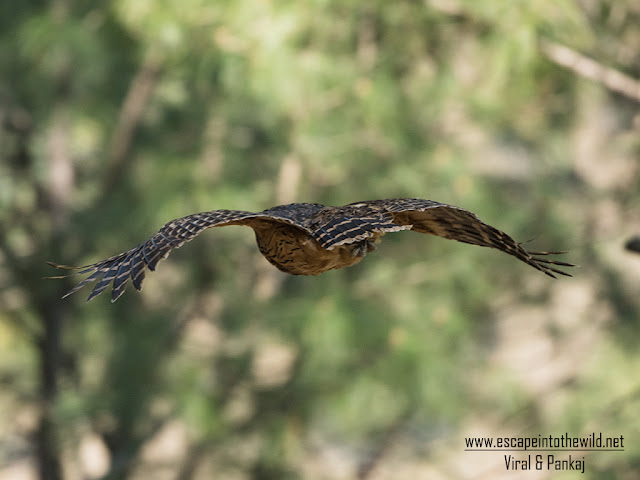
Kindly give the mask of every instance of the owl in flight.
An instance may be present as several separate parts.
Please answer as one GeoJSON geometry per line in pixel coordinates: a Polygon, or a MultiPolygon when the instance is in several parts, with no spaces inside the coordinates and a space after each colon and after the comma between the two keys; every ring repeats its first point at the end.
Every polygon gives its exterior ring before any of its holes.
{"type": "Polygon", "coordinates": [[[552,265],[572,268],[572,264],[539,257],[563,252],[527,252],[507,234],[483,222],[474,214],[461,208],[429,200],[401,198],[359,202],[339,207],[310,203],[296,203],[274,207],[257,213],[233,210],[218,210],[190,215],[169,222],[148,240],[132,249],[99,262],[82,267],[72,267],[48,263],[57,268],[78,269],[80,274],[92,273],[67,293],[63,298],[74,293],[87,284],[97,281],[87,301],[98,295],[113,281],[112,302],[121,296],[130,277],[136,290],[141,290],[146,267],[154,271],[160,259],[166,258],[173,248],[178,248],[207,228],[231,225],[245,225],[253,228],[260,252],[276,267],[284,272],[295,275],[318,275],[326,271],[353,265],[361,261],[367,253],[373,251],[384,233],[411,230],[475,245],[495,248],[513,256],[553,278],[557,274],[572,276],[552,265]]]}

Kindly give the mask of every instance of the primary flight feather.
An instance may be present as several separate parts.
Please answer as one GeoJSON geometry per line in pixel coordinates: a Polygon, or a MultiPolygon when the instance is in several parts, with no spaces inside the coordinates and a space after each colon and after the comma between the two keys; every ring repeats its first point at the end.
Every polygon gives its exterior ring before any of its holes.
{"type": "Polygon", "coordinates": [[[294,275],[318,275],[326,271],[356,264],[369,252],[375,249],[380,237],[389,232],[411,230],[475,245],[495,248],[513,256],[555,279],[555,274],[572,276],[554,266],[572,267],[572,264],[539,257],[563,252],[527,252],[507,234],[483,222],[474,214],[462,208],[424,199],[399,198],[358,202],[338,207],[309,203],[296,203],[278,206],[257,213],[233,210],[217,210],[190,215],[169,222],[147,241],[125,252],[96,263],[81,267],[70,267],[49,262],[53,267],[80,270],[77,274],[91,274],[65,294],[63,298],[74,293],[89,283],[97,282],[87,300],[91,300],[103,291],[113,281],[112,302],[122,296],[129,278],[137,290],[141,289],[146,267],[153,271],[160,260],[167,257],[171,250],[181,246],[207,228],[231,225],[245,225],[253,228],[260,252],[275,266],[282,271],[294,275]]]}

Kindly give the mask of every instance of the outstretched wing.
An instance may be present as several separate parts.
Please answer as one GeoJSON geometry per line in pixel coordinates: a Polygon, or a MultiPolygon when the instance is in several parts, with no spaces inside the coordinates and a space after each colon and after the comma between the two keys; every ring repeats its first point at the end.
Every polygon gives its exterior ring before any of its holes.
{"type": "Polygon", "coordinates": [[[90,265],[79,267],[70,267],[47,262],[53,266],[59,268],[81,270],[76,274],[91,274],[63,296],[64,298],[74,293],[87,284],[98,281],[87,300],[88,301],[99,295],[113,280],[112,302],[116,301],[123,293],[129,278],[137,290],[141,290],[146,267],[153,271],[160,260],[167,257],[172,249],[178,248],[207,228],[231,225],[249,225],[258,220],[282,221],[290,223],[287,219],[280,219],[272,215],[244,211],[226,210],[216,210],[191,215],[174,220],[168,223],[147,241],[128,251],[90,265]]]}
{"type": "Polygon", "coordinates": [[[401,199],[379,200],[368,202],[362,202],[363,208],[381,208],[392,214],[394,224],[407,225],[414,231],[438,236],[470,244],[495,248],[515,257],[551,277],[556,278],[555,274],[572,276],[552,265],[571,267],[573,264],[539,257],[549,255],[560,254],[565,252],[528,252],[524,249],[507,234],[483,222],[473,213],[461,208],[429,200],[403,198],[401,199]]]}

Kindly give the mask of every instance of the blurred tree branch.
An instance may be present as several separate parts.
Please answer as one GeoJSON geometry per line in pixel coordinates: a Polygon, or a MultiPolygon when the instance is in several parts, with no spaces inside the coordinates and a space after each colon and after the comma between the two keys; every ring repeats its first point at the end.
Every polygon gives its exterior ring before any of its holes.
{"type": "Polygon", "coordinates": [[[585,56],[566,46],[547,41],[542,41],[540,45],[541,50],[546,57],[553,62],[570,70],[582,77],[587,78],[603,85],[609,89],[640,102],[640,81],[637,80],[611,67],[605,66],[588,57],[585,56]]]}
{"type": "Polygon", "coordinates": [[[124,479],[128,477],[136,465],[134,461],[139,453],[142,447],[160,431],[169,421],[175,417],[175,412],[170,412],[153,418],[150,423],[143,432],[139,432],[134,436],[120,437],[121,430],[109,434],[102,432],[101,434],[112,454],[112,460],[109,470],[102,478],[104,480],[124,479]]]}
{"type": "Polygon", "coordinates": [[[207,440],[203,440],[190,446],[188,451],[175,477],[175,480],[189,480],[193,479],[202,460],[207,455],[211,455],[212,442],[207,440]]]}
{"type": "Polygon", "coordinates": [[[107,154],[107,161],[108,165],[102,191],[103,198],[109,194],[123,174],[128,162],[134,134],[141,122],[145,109],[158,82],[161,72],[161,62],[157,54],[150,52],[140,66],[132,81],[121,108],[119,118],[110,143],[107,154]]]}
{"type": "Polygon", "coordinates": [[[399,417],[388,426],[376,448],[360,466],[357,473],[358,480],[368,480],[374,477],[376,471],[394,445],[397,441],[402,429],[412,413],[416,410],[411,404],[399,417]]]}
{"type": "MultiPolygon", "coordinates": [[[[39,209],[47,213],[51,227],[49,239],[34,235],[36,242],[42,244],[46,242],[55,248],[62,243],[69,217],[69,208],[74,185],[74,170],[71,153],[70,138],[71,122],[70,103],[74,80],[75,67],[70,48],[61,41],[57,46],[60,50],[60,60],[52,74],[54,84],[52,124],[47,134],[47,151],[46,155],[47,171],[46,185],[39,209]]],[[[37,291],[31,293],[43,327],[43,335],[36,345],[39,351],[40,383],[40,417],[38,423],[36,437],[38,469],[40,480],[58,480],[63,478],[59,421],[56,415],[56,409],[62,353],[62,340],[64,314],[63,305],[50,295],[39,295],[37,291]]],[[[52,23],[62,29],[69,23],[70,5],[66,0],[55,0],[51,6],[52,23]]],[[[30,260],[34,262],[38,261],[37,256],[31,256],[30,260]]],[[[36,162],[28,162],[34,166],[36,162]]]]}

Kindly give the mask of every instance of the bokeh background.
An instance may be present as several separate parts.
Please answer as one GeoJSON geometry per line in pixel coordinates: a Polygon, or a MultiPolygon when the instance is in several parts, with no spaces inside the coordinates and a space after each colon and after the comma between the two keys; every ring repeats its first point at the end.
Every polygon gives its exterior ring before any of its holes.
{"type": "Polygon", "coordinates": [[[150,479],[467,479],[533,478],[634,479],[640,470],[640,256],[623,250],[625,238],[639,233],[640,71],[640,4],[635,0],[498,1],[494,0],[221,0],[145,1],[26,0],[0,3],[0,476],[2,480],[150,479]],[[104,295],[86,304],[87,290],[61,301],[72,280],[42,280],[56,273],[45,261],[81,266],[138,245],[171,218],[219,208],[258,210],[297,200],[335,204],[397,196],[422,197],[462,206],[536,250],[568,250],[565,259],[580,265],[573,278],[554,280],[497,251],[410,233],[392,234],[359,265],[308,279],[281,274],[259,255],[250,229],[235,227],[210,230],[176,252],[147,278],[141,294],[130,288],[115,305],[104,295]],[[624,452],[561,452],[559,459],[586,457],[586,472],[506,472],[503,452],[465,452],[465,436],[591,435],[625,436],[624,452]]]}

